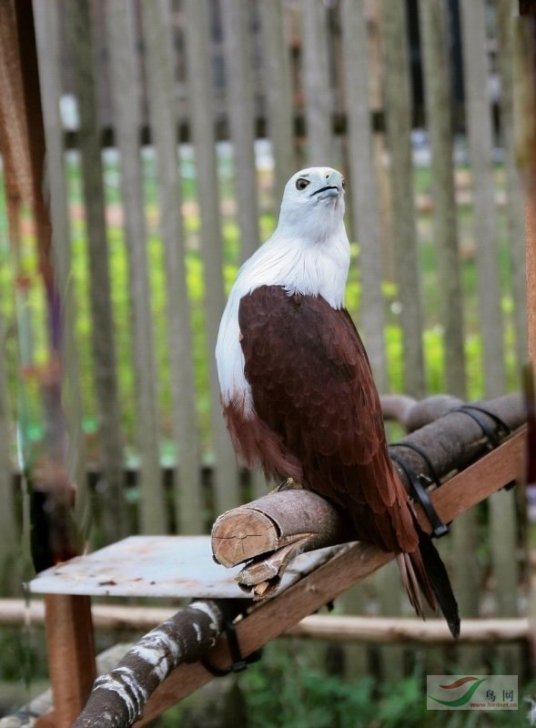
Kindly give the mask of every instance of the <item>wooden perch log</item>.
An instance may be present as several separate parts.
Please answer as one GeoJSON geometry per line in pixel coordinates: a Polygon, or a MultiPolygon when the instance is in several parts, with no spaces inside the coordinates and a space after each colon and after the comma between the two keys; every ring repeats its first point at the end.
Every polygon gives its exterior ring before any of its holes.
{"type": "Polygon", "coordinates": [[[159,684],[182,662],[194,662],[214,644],[216,638],[223,628],[224,616],[222,609],[216,602],[207,600],[194,602],[145,635],[123,658],[114,669],[96,680],[89,699],[82,713],[73,724],[74,728],[122,728],[130,725],[140,717],[147,699],[159,684]]]}
{"type": "MultiPolygon", "coordinates": [[[[342,543],[351,539],[351,530],[343,515],[326,501],[313,493],[302,490],[286,490],[272,493],[255,501],[222,514],[215,522],[212,533],[213,554],[216,561],[228,567],[243,563],[247,564],[238,577],[239,585],[255,599],[265,598],[277,589],[282,575],[290,561],[301,552],[342,543]]],[[[489,445],[480,425],[468,414],[458,411],[460,401],[448,396],[424,400],[422,406],[414,405],[406,412],[408,422],[432,420],[429,424],[402,439],[396,450],[396,457],[417,473],[442,479],[476,459],[489,445]],[[405,445],[415,445],[427,455],[427,459],[405,445]],[[429,463],[434,467],[431,473],[429,463]]],[[[492,414],[476,413],[498,438],[504,438],[506,433],[500,433],[495,416],[511,430],[518,428],[525,420],[525,412],[519,395],[508,395],[489,402],[474,404],[492,414]]],[[[429,531],[429,526],[423,516],[422,525],[429,531]]],[[[407,486],[405,472],[399,473],[407,486]]]]}
{"type": "MultiPolygon", "coordinates": [[[[467,404],[468,411],[459,411],[457,400],[450,398],[455,407],[438,418],[423,424],[426,420],[426,409],[415,408],[409,423],[412,428],[419,421],[423,426],[400,440],[400,444],[408,444],[416,446],[425,452],[439,478],[444,478],[454,471],[460,471],[483,454],[491,445],[474,417],[479,418],[490,431],[496,434],[498,442],[504,440],[506,435],[498,425],[497,418],[513,432],[526,422],[526,413],[521,394],[507,394],[489,401],[479,401],[467,404]],[[482,409],[490,413],[485,415],[482,409]]],[[[425,460],[416,452],[408,448],[399,447],[397,454],[407,467],[429,477],[434,476],[425,460]]],[[[437,411],[433,405],[429,412],[437,411]]]]}
{"type": "Polygon", "coordinates": [[[299,553],[351,540],[351,533],[332,506],[323,498],[311,492],[305,503],[303,499],[303,491],[290,489],[268,494],[250,503],[222,514],[215,522],[212,533],[212,541],[214,558],[228,568],[260,555],[285,549],[284,563],[299,553]]]}
{"type": "Polygon", "coordinates": [[[419,401],[406,395],[396,394],[388,394],[380,396],[383,418],[388,421],[392,420],[397,421],[407,432],[411,432],[437,419],[452,410],[458,408],[465,403],[460,399],[447,394],[434,395],[419,401]]]}

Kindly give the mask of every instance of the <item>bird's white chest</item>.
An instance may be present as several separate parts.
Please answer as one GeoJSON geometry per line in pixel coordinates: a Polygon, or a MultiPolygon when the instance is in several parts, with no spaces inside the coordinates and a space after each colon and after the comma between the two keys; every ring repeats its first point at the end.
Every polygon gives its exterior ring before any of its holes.
{"type": "Polygon", "coordinates": [[[345,233],[325,243],[316,245],[300,244],[293,240],[285,246],[285,241],[277,238],[270,240],[263,246],[244,264],[233,287],[221,320],[216,349],[216,357],[220,387],[223,403],[227,404],[232,401],[242,408],[245,417],[253,413],[253,404],[250,386],[244,374],[244,356],[240,342],[239,309],[241,298],[262,286],[280,286],[290,295],[297,294],[321,296],[335,309],[342,308],[350,257],[348,240],[345,233]]]}

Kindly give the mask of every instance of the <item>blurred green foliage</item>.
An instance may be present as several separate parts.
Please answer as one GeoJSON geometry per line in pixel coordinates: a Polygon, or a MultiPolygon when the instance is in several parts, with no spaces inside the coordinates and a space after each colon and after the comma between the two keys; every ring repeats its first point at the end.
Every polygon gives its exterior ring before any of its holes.
{"type": "MultiPolygon", "coordinates": [[[[236,678],[244,715],[241,728],[361,728],[439,728],[508,727],[515,728],[527,725],[528,704],[522,701],[519,711],[503,712],[451,712],[426,710],[426,675],[422,673],[410,675],[394,683],[384,682],[367,675],[346,679],[339,675],[328,675],[322,666],[314,665],[302,643],[285,640],[280,640],[265,647],[261,661],[251,666],[236,678]]],[[[234,728],[235,723],[226,721],[226,696],[207,696],[204,700],[198,695],[190,697],[164,714],[157,722],[158,728],[171,728],[180,724],[184,728],[234,728]]],[[[532,694],[535,684],[523,684],[520,679],[520,702],[532,694]]],[[[228,698],[237,701],[236,691],[227,686],[228,698]]]]}

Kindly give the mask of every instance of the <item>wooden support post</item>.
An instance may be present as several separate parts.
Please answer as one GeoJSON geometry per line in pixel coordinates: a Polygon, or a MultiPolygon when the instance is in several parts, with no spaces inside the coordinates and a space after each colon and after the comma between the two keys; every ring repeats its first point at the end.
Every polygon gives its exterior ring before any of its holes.
{"type": "MultiPolygon", "coordinates": [[[[91,601],[88,596],[72,595],[45,595],[45,618],[49,668],[54,708],[53,725],[57,728],[69,728],[81,711],[90,693],[96,674],[94,636],[91,612],[91,601]]],[[[47,723],[39,723],[40,728],[47,723]]]]}

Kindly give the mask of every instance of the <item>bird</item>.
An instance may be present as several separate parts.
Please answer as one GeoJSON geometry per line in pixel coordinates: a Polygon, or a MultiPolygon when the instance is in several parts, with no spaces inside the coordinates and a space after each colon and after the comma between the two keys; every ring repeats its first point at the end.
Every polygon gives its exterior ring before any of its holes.
{"type": "Polygon", "coordinates": [[[261,466],[268,478],[293,481],[327,499],[349,518],[354,538],[396,554],[403,585],[417,614],[424,618],[422,595],[434,610],[438,603],[453,636],[458,636],[460,628],[458,608],[446,569],[428,534],[421,529],[404,486],[389,456],[379,397],[366,350],[343,301],[350,262],[350,246],[344,222],[345,180],[340,172],[330,167],[310,167],[296,172],[285,185],[278,222],[273,234],[241,265],[223,312],[217,337],[215,355],[224,417],[237,456],[249,467],[261,466]]]}

